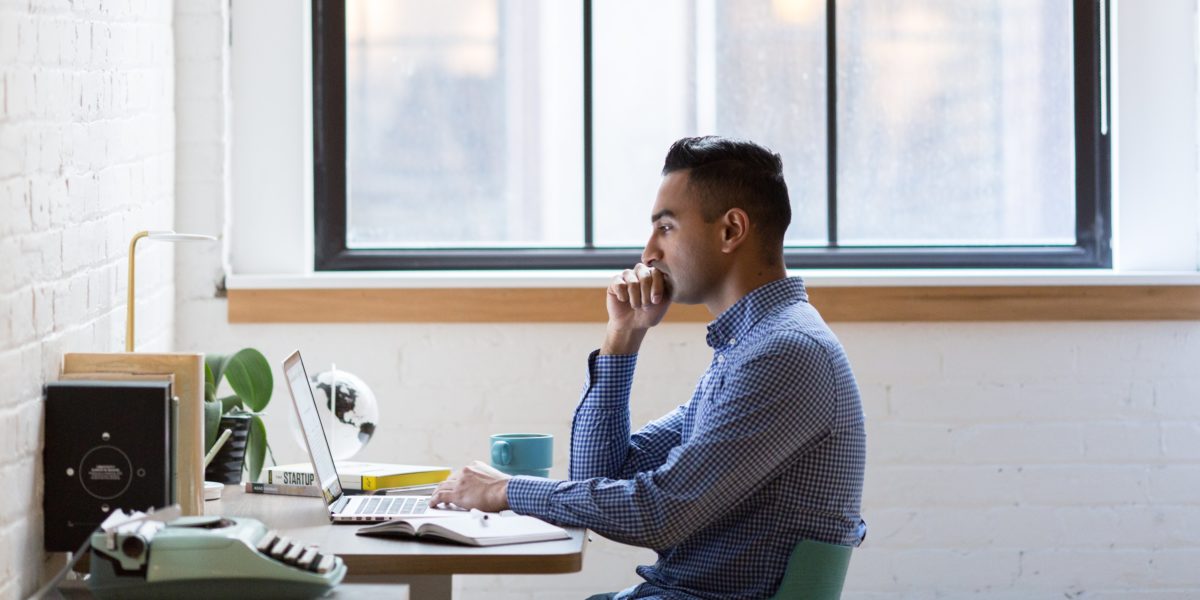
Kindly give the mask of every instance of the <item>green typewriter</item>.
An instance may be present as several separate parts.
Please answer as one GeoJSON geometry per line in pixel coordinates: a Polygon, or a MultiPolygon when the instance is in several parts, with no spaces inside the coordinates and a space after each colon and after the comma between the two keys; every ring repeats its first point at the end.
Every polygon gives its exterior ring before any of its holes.
{"type": "Polygon", "coordinates": [[[165,598],[179,599],[232,597],[247,598],[315,598],[325,594],[343,580],[347,569],[340,558],[267,529],[260,521],[247,518],[203,516],[164,519],[162,511],[148,515],[138,512],[127,514],[117,510],[91,536],[90,574],[86,584],[97,598],[165,598]]]}

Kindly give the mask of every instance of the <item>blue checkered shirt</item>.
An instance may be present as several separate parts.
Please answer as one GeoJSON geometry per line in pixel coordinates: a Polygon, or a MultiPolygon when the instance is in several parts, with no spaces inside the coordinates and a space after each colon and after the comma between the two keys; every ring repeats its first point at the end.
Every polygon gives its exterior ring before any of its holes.
{"type": "Polygon", "coordinates": [[[809,302],[801,279],[787,278],[764,285],[742,298],[708,326],[707,341],[715,356],[689,401],[630,436],[629,396],[637,355],[590,355],[588,381],[574,418],[568,481],[515,477],[507,484],[508,501],[512,510],[563,525],[585,527],[617,541],[656,550],[658,562],[636,568],[645,582],[627,592],[629,598],[766,598],[776,593],[794,546],[802,539],[857,546],[867,529],[859,513],[865,460],[864,422],[858,388],[841,344],[809,302]]]}

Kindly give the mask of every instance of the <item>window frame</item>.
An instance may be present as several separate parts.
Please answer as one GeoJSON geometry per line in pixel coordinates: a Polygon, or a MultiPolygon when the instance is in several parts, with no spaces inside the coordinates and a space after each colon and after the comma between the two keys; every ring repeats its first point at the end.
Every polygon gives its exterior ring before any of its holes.
{"type": "MultiPolygon", "coordinates": [[[[826,0],[828,195],[828,245],[821,247],[784,248],[788,268],[876,269],[881,268],[1112,268],[1111,172],[1111,64],[1110,0],[1073,0],[1074,50],[1076,241],[1074,246],[841,246],[837,244],[836,0],[826,0]]],[[[583,137],[584,173],[581,200],[584,204],[584,248],[364,249],[347,247],[346,147],[346,49],[345,10],[343,0],[314,0],[312,5],[314,262],[315,271],[480,270],[625,268],[640,260],[640,248],[596,248],[592,246],[592,151],[591,0],[583,0],[583,137]]]]}

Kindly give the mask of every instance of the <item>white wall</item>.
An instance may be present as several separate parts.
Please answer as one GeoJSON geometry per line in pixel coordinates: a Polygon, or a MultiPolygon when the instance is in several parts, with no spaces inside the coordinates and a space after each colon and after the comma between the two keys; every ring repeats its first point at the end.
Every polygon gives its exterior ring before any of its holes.
{"type": "MultiPolygon", "coordinates": [[[[852,563],[847,597],[961,596],[978,592],[997,598],[1046,598],[1084,592],[1084,597],[1150,597],[1150,591],[1178,589],[1180,598],[1200,593],[1200,575],[1188,565],[1200,558],[1200,512],[1194,492],[1200,482],[1200,323],[1099,323],[981,324],[840,324],[833,327],[847,347],[861,385],[868,422],[869,457],[863,510],[871,531],[852,563]]],[[[275,359],[301,347],[314,371],[334,362],[370,382],[381,403],[380,430],[362,457],[371,460],[430,461],[458,466],[486,456],[487,434],[515,430],[549,431],[557,436],[555,476],[565,476],[566,442],[586,353],[599,343],[600,325],[419,325],[225,326],[199,306],[181,307],[178,336],[184,350],[229,350],[252,343],[275,359]]],[[[650,553],[595,538],[579,575],[456,578],[463,598],[572,598],[634,582],[633,566],[653,560],[650,553]]],[[[660,327],[647,340],[634,390],[634,422],[642,423],[684,401],[709,359],[702,324],[660,327]]],[[[286,390],[277,389],[268,424],[279,461],[305,459],[290,433],[286,390]]]]}
{"type": "MultiPolygon", "coordinates": [[[[871,533],[852,561],[846,598],[985,596],[991,598],[1190,598],[1200,596],[1200,496],[1200,322],[1131,322],[1110,323],[835,324],[860,380],[868,422],[868,461],[864,511],[871,533]]],[[[180,271],[181,294],[176,333],[180,351],[229,351],[252,344],[275,360],[300,347],[314,371],[334,362],[370,382],[381,403],[380,429],[362,457],[369,460],[428,461],[456,466],[486,457],[486,435],[503,430],[544,430],[557,435],[555,476],[565,476],[567,434],[587,352],[600,342],[601,325],[231,325],[225,322],[225,301],[211,296],[213,260],[201,275],[180,271]]],[[[1173,0],[1153,3],[1121,3],[1119,118],[1122,163],[1118,165],[1119,216],[1126,219],[1128,268],[1194,270],[1197,223],[1195,1],[1173,0]],[[1158,234],[1178,249],[1156,264],[1143,247],[1158,234]],[[1137,206],[1155,207],[1134,216],[1137,206]]],[[[594,536],[581,573],[558,576],[456,577],[460,597],[516,599],[579,597],[635,583],[634,566],[654,560],[651,552],[627,547],[594,536]]],[[[648,338],[634,389],[634,423],[640,424],[685,401],[709,358],[702,325],[663,325],[648,338]]],[[[280,462],[305,459],[291,433],[286,391],[279,384],[266,421],[280,462]]],[[[257,221],[236,221],[263,208],[237,208],[264,199],[235,197],[231,213],[212,200],[207,211],[210,224],[254,231],[257,221]]],[[[268,255],[233,258],[254,273],[272,262],[268,255]]],[[[294,225],[283,245],[303,249],[306,231],[294,225]]],[[[293,210],[307,210],[307,197],[292,195],[293,210]]],[[[285,265],[278,272],[305,272],[285,265]]]]}
{"type": "MultiPolygon", "coordinates": [[[[1200,510],[1194,492],[1200,485],[1200,323],[836,324],[860,379],[868,421],[869,455],[864,512],[872,531],[852,562],[846,597],[1185,598],[1200,596],[1200,510]]],[[[229,203],[260,203],[261,198],[231,198],[231,62],[227,5],[223,0],[178,1],[173,41],[170,2],[141,0],[130,3],[0,3],[0,380],[18,383],[0,399],[0,478],[19,490],[0,509],[0,597],[22,597],[35,587],[41,564],[40,500],[41,384],[54,378],[62,352],[121,349],[125,246],[133,230],[173,225],[182,232],[227,233],[237,217],[229,203]]],[[[139,348],[217,352],[255,345],[275,359],[301,347],[314,368],[333,362],[370,382],[383,405],[379,432],[363,458],[460,464],[485,455],[487,434],[504,430],[544,430],[558,435],[556,475],[564,475],[567,433],[586,354],[600,340],[600,325],[228,325],[216,287],[226,262],[219,249],[181,249],[172,275],[172,248],[145,244],[139,252],[139,348]]],[[[1120,209],[1175,198],[1164,210],[1172,223],[1189,216],[1192,227],[1161,229],[1195,248],[1196,190],[1195,1],[1122,3],[1122,40],[1120,209]],[[1188,154],[1181,160],[1145,160],[1166,145],[1188,154]],[[1154,99],[1167,91],[1191,97],[1164,107],[1154,99]],[[1177,120],[1148,116],[1147,111],[1169,111],[1177,120]]],[[[653,556],[595,537],[579,575],[456,578],[461,597],[521,599],[577,597],[634,583],[633,567],[653,556]]],[[[685,400],[708,359],[701,324],[660,327],[647,341],[635,389],[634,421],[641,424],[685,400]]],[[[279,461],[303,459],[288,430],[286,391],[278,386],[267,420],[279,461]]],[[[1151,235],[1163,225],[1152,220],[1135,225],[1151,235]]]]}
{"type": "Polygon", "coordinates": [[[1113,160],[1118,167],[1113,174],[1114,206],[1114,268],[1128,271],[1151,270],[1196,270],[1200,263],[1200,209],[1197,165],[1200,158],[1197,148],[1198,111],[1197,78],[1197,13],[1195,0],[1165,0],[1152,2],[1114,1],[1116,57],[1111,61],[1115,93],[1113,104],[1114,124],[1113,160]]]}
{"type": "MultiPolygon", "coordinates": [[[[169,0],[140,0],[132,2],[0,2],[0,357],[0,472],[5,491],[0,517],[0,598],[24,598],[38,586],[43,564],[41,447],[43,415],[42,384],[57,379],[63,352],[124,350],[127,247],[132,234],[141,229],[169,229],[174,222],[174,136],[172,12],[169,0]]],[[[171,246],[139,243],[137,338],[139,350],[165,350],[173,347],[174,277],[171,246]]]]}

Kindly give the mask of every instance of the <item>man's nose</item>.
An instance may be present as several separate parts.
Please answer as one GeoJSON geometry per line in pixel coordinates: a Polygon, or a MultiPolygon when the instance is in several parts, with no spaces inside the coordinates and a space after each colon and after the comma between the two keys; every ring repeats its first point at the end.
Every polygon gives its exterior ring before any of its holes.
{"type": "Polygon", "coordinates": [[[658,247],[655,243],[653,237],[647,242],[642,254],[642,263],[648,266],[654,266],[654,263],[662,258],[660,249],[658,247]]]}

